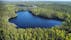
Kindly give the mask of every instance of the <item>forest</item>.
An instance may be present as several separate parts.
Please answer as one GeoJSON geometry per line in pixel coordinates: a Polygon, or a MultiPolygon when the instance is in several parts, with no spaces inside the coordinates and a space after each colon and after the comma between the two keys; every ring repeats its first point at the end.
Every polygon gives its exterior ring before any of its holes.
{"type": "Polygon", "coordinates": [[[23,2],[25,3],[19,2],[21,3],[12,3],[14,4],[10,3],[0,3],[0,40],[71,40],[71,5],[67,5],[70,4],[71,4],[71,3],[67,2],[62,3],[64,2],[59,3],[61,2],[23,2]],[[56,26],[49,28],[25,28],[27,29],[21,28],[16,28],[16,25],[12,23],[9,22],[9,19],[15,17],[16,17],[16,12],[20,10],[29,10],[31,12],[33,13],[31,14],[41,17],[48,19],[46,18],[52,19],[61,20],[62,21],[62,25],[60,26],[56,26]],[[65,3],[67,4],[64,4],[65,3]],[[23,7],[20,7],[21,6],[23,7]]]}

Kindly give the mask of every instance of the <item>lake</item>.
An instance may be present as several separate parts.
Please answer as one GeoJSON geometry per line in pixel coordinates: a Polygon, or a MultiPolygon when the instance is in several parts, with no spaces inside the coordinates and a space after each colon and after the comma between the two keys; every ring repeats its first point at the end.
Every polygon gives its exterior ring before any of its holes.
{"type": "Polygon", "coordinates": [[[63,23],[61,21],[52,19],[47,19],[36,16],[32,15],[33,14],[28,11],[20,11],[16,13],[18,15],[14,18],[11,18],[9,21],[12,23],[16,24],[18,28],[45,28],[52,27],[58,25],[59,26],[63,23]]]}

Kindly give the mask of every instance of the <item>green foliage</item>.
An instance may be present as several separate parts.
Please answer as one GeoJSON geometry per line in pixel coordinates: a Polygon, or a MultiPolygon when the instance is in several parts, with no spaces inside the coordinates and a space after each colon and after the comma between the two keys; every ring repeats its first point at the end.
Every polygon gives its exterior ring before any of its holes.
{"type": "Polygon", "coordinates": [[[31,8],[30,11],[35,15],[46,17],[51,18],[56,18],[63,19],[65,20],[61,22],[63,22],[63,25],[59,26],[57,26],[50,28],[28,28],[24,29],[20,28],[17,29],[15,24],[11,23],[8,22],[9,18],[15,17],[16,15],[16,13],[15,12],[19,10],[23,10],[24,10],[24,6],[23,9],[21,8],[19,8],[15,5],[9,5],[11,4],[5,5],[7,4],[3,5],[0,5],[0,40],[71,40],[71,17],[70,19],[71,15],[70,13],[71,7],[70,6],[64,5],[54,5],[53,4],[51,5],[44,4],[46,5],[42,6],[43,2],[42,4],[38,4],[38,7],[36,8],[31,8]]]}

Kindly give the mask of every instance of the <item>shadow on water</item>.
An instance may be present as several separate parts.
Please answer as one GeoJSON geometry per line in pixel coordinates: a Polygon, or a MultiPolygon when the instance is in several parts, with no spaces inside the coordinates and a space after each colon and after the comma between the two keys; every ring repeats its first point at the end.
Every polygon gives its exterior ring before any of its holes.
{"type": "Polygon", "coordinates": [[[17,28],[45,28],[52,27],[56,25],[60,26],[62,23],[62,22],[58,20],[50,19],[41,18],[37,16],[31,15],[33,14],[28,11],[18,11],[17,14],[18,15],[14,18],[9,19],[9,22],[13,23],[17,25],[17,28]]]}

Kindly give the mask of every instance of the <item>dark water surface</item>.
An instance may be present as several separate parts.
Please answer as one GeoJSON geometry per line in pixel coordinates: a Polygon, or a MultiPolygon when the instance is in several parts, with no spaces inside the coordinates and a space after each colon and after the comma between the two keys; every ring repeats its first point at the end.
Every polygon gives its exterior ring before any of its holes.
{"type": "Polygon", "coordinates": [[[25,28],[36,28],[38,27],[43,28],[52,27],[53,26],[58,25],[58,26],[62,24],[62,22],[58,20],[56,20],[44,19],[33,15],[28,11],[19,11],[21,12],[17,12],[17,17],[14,18],[9,20],[10,22],[16,24],[18,26],[16,27],[25,28]]]}

